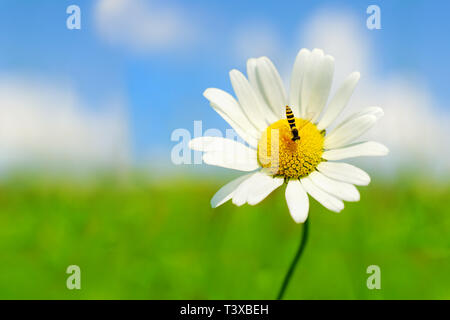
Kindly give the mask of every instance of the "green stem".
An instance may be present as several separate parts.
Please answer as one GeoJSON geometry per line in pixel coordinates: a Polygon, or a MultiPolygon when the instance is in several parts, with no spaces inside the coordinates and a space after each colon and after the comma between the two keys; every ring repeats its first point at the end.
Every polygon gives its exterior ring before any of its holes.
{"type": "Polygon", "coordinates": [[[282,286],[278,295],[277,300],[281,300],[283,297],[286,289],[288,285],[296,266],[303,252],[307,242],[308,232],[309,219],[307,219],[304,224],[303,229],[301,240],[299,247],[295,256],[292,262],[284,279],[282,286]]]}

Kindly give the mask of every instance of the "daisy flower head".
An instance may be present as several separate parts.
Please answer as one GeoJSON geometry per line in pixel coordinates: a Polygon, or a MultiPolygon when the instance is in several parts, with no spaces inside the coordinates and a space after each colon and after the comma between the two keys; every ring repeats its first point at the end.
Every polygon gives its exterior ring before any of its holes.
{"type": "Polygon", "coordinates": [[[303,222],[308,218],[309,204],[308,194],[329,210],[340,212],[344,207],[343,201],[359,201],[360,195],[355,185],[367,185],[370,181],[369,174],[350,164],[336,161],[354,157],[387,155],[388,150],[384,145],[371,141],[355,143],[358,138],[373,126],[384,113],[380,107],[368,107],[352,115],[330,130],[330,126],[341,113],[347,104],[360,77],[358,72],[351,73],[328,101],[334,70],[334,58],[319,49],[310,50],[302,49],[298,54],[294,64],[290,83],[289,94],[287,94],[280,76],[272,62],[266,57],[248,59],[247,65],[247,78],[238,70],[230,70],[230,79],[237,99],[226,92],[215,88],[206,89],[204,94],[212,106],[248,145],[229,139],[217,137],[201,137],[191,140],[189,144],[191,149],[204,152],[203,161],[208,164],[246,172],[251,172],[241,176],[222,187],[211,199],[211,207],[217,207],[229,200],[239,206],[247,203],[255,206],[281,185],[286,184],[285,196],[291,216],[298,224],[303,222]]]}

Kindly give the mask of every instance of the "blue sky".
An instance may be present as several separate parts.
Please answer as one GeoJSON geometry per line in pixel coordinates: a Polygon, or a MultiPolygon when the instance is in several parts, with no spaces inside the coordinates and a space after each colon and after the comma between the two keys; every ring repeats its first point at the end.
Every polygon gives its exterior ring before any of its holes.
{"type": "Polygon", "coordinates": [[[140,159],[156,153],[165,158],[173,144],[169,138],[175,127],[191,129],[194,120],[204,119],[204,128],[212,127],[223,129],[227,127],[224,121],[210,109],[202,94],[207,87],[217,87],[232,92],[227,75],[232,67],[245,71],[246,53],[239,54],[235,39],[245,28],[262,26],[272,31],[283,55],[272,57],[276,64],[292,64],[297,51],[305,45],[299,35],[305,22],[325,8],[350,13],[361,26],[360,34],[371,43],[372,56],[377,67],[373,71],[379,79],[399,72],[421,79],[441,108],[446,108],[450,97],[448,82],[450,47],[448,39],[450,2],[446,1],[274,1],[181,1],[147,2],[149,8],[175,8],[185,19],[176,39],[181,44],[158,45],[137,49],[124,42],[111,43],[98,30],[96,11],[97,1],[25,1],[3,0],[0,5],[0,74],[33,77],[71,86],[90,108],[95,108],[111,97],[120,97],[124,102],[129,123],[133,157],[140,159]],[[76,3],[81,9],[82,30],[67,30],[66,25],[66,7],[76,3]],[[367,15],[365,11],[369,4],[380,5],[382,30],[367,30],[365,26],[367,15]],[[184,40],[192,34],[192,39],[184,40]]]}

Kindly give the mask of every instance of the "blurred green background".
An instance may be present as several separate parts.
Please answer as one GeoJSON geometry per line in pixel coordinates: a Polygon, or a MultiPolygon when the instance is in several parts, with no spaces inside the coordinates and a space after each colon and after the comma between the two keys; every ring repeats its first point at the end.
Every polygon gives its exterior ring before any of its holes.
{"type": "MultiPolygon", "coordinates": [[[[216,209],[210,209],[209,199],[226,180],[184,177],[154,180],[140,173],[129,177],[98,177],[91,182],[62,179],[14,176],[2,181],[0,192],[0,299],[274,299],[299,242],[302,226],[294,223],[289,215],[281,187],[258,206],[235,207],[230,202],[216,209]],[[73,263],[81,267],[81,290],[67,290],[65,269],[73,263]]],[[[312,199],[310,214],[310,236],[308,245],[286,293],[285,299],[450,299],[450,214],[447,202],[450,197],[449,184],[405,176],[394,181],[374,178],[371,185],[361,188],[361,202],[348,204],[340,214],[329,212],[312,199]],[[374,264],[381,267],[381,290],[369,290],[366,286],[366,267],[374,264]]]]}

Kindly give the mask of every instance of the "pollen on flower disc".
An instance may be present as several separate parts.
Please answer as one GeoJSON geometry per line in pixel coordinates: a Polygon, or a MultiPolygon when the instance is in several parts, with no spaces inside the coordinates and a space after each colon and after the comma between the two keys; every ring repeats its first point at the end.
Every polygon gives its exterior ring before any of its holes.
{"type": "Polygon", "coordinates": [[[258,143],[258,163],[271,174],[275,176],[282,176],[290,178],[298,178],[308,176],[317,166],[322,161],[322,157],[324,142],[324,137],[314,124],[310,121],[299,118],[295,118],[295,123],[298,130],[300,139],[293,141],[293,135],[287,120],[283,119],[271,124],[262,135],[258,143]]]}

